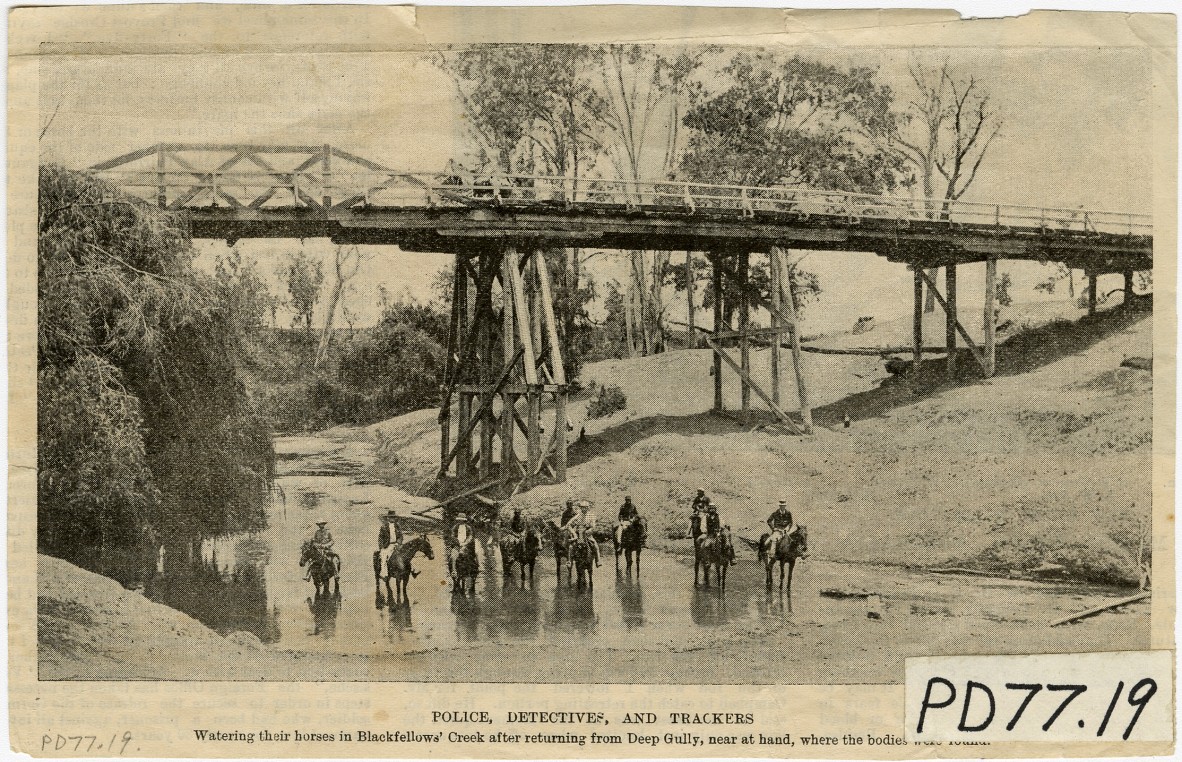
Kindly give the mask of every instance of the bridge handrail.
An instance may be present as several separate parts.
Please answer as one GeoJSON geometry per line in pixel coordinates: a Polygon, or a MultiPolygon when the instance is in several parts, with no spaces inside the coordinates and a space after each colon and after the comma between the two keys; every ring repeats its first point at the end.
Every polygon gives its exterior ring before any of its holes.
{"type": "MultiPolygon", "coordinates": [[[[95,173],[125,187],[152,188],[166,200],[170,191],[180,194],[181,207],[197,206],[195,199],[210,196],[246,206],[254,204],[249,200],[235,200],[228,190],[261,189],[266,196],[258,206],[263,206],[280,192],[291,192],[291,205],[304,206],[321,203],[307,194],[315,191],[327,198],[338,191],[346,195],[335,206],[369,204],[372,197],[417,201],[416,206],[457,204],[565,202],[575,204],[605,204],[635,207],[708,206],[714,211],[738,211],[749,216],[759,211],[796,213],[808,216],[891,219],[908,222],[964,224],[965,220],[1002,227],[1061,229],[1082,225],[1084,231],[1099,232],[1097,226],[1135,230],[1152,229],[1152,215],[1115,211],[971,201],[946,201],[790,186],[749,186],[674,180],[634,180],[618,178],[555,176],[551,175],[357,169],[356,165],[330,172],[318,167],[259,169],[144,168],[115,169],[107,162],[95,173]]],[[[196,150],[254,150],[271,153],[305,153],[307,146],[274,147],[209,144],[196,150]]]]}

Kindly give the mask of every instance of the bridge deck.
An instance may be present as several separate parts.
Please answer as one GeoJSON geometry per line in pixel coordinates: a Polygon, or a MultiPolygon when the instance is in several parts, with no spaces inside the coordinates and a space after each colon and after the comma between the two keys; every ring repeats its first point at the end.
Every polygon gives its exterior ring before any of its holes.
{"type": "Polygon", "coordinates": [[[979,261],[992,257],[1062,261],[1081,269],[1102,272],[1152,268],[1152,219],[1147,215],[1079,209],[1063,209],[956,201],[934,208],[922,199],[787,187],[752,187],[679,182],[396,171],[333,147],[159,144],[91,167],[95,173],[129,192],[190,215],[194,237],[227,239],[327,237],[338,243],[391,244],[414,250],[456,252],[479,249],[498,239],[530,244],[636,249],[766,251],[772,245],[829,250],[859,250],[922,265],[979,261]]]}

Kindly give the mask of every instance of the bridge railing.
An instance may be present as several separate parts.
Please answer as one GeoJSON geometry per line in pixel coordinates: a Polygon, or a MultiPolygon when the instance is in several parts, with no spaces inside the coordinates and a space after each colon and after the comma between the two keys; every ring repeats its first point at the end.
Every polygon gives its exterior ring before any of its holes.
{"type": "Polygon", "coordinates": [[[615,207],[627,210],[739,216],[791,215],[802,219],[856,224],[865,221],[893,221],[899,224],[951,224],[1025,230],[1138,235],[1152,234],[1151,215],[1106,211],[957,201],[949,202],[783,186],[760,187],[668,181],[638,181],[603,178],[575,178],[520,174],[516,175],[360,170],[350,168],[332,173],[311,169],[280,170],[106,169],[95,171],[99,176],[172,210],[223,207],[245,210],[291,209],[344,210],[366,207],[427,208],[499,206],[544,208],[615,207]]]}

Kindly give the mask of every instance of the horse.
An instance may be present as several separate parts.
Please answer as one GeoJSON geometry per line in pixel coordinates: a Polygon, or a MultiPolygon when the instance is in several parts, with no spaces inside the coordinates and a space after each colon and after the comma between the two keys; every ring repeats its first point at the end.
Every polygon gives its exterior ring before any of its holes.
{"type": "Polygon", "coordinates": [[[797,530],[790,535],[781,535],[775,548],[771,548],[771,534],[761,537],[759,552],[760,561],[764,563],[766,571],[766,588],[770,591],[772,587],[774,565],[778,562],[780,571],[780,592],[785,590],[785,566],[787,566],[787,592],[791,596],[791,585],[794,566],[798,558],[804,556],[807,551],[807,528],[802,525],[797,525],[797,530]]]}
{"type": "Polygon", "coordinates": [[[532,525],[528,525],[519,545],[517,559],[521,574],[521,581],[525,583],[528,567],[528,579],[533,580],[535,564],[543,544],[541,536],[537,533],[532,525]]]}
{"type": "Polygon", "coordinates": [[[699,584],[698,579],[699,569],[703,569],[703,584],[708,587],[710,583],[710,568],[714,566],[717,585],[720,589],[724,590],[733,547],[728,527],[722,527],[717,533],[701,535],[695,540],[695,588],[699,584]]]}
{"type": "Polygon", "coordinates": [[[531,524],[527,524],[524,533],[520,534],[510,532],[502,534],[499,544],[504,576],[507,580],[511,576],[513,563],[517,563],[520,568],[522,583],[526,580],[528,566],[528,576],[532,579],[537,557],[543,542],[531,524]]]}
{"type": "Polygon", "coordinates": [[[422,535],[406,542],[400,546],[392,545],[384,552],[380,550],[374,553],[373,559],[375,578],[375,587],[380,595],[380,585],[384,578],[388,604],[392,606],[401,602],[409,603],[407,596],[407,584],[412,575],[411,562],[420,551],[429,561],[434,559],[433,550],[426,535],[422,535]],[[395,580],[395,590],[391,592],[390,579],[395,580]],[[383,553],[386,557],[383,564],[383,553]]]}
{"type": "Polygon", "coordinates": [[[594,551],[590,548],[590,543],[595,541],[594,537],[589,537],[584,541],[575,540],[570,543],[569,556],[575,570],[573,576],[568,570],[568,584],[575,583],[578,589],[587,588],[593,590],[594,551]]]}
{"type": "Polygon", "coordinates": [[[476,551],[475,537],[471,537],[468,541],[456,549],[454,553],[452,567],[453,593],[474,593],[476,578],[479,572],[479,564],[476,551]]]}
{"type": "Polygon", "coordinates": [[[561,568],[565,562],[569,579],[573,562],[568,533],[559,526],[556,521],[552,520],[545,525],[549,528],[553,545],[556,565],[556,579],[561,580],[561,568]]]}
{"type": "Polygon", "coordinates": [[[335,563],[323,550],[316,546],[309,540],[304,540],[301,552],[300,567],[310,566],[310,577],[315,586],[317,596],[328,595],[329,591],[329,580],[333,581],[335,592],[339,594],[339,575],[340,569],[339,560],[335,563]]]}
{"type": "Polygon", "coordinates": [[[620,569],[619,561],[622,553],[625,558],[627,574],[631,575],[634,557],[636,568],[636,576],[640,576],[639,562],[645,539],[645,529],[641,519],[637,518],[630,521],[618,534],[613,532],[613,541],[616,569],[618,573],[620,569]]]}

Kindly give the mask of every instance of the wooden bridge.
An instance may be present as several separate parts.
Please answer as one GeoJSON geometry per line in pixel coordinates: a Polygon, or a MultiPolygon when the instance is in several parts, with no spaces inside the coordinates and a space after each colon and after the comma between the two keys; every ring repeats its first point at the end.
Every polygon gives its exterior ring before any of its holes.
{"type": "Polygon", "coordinates": [[[955,368],[958,336],[965,341],[987,377],[994,372],[994,308],[996,263],[1000,259],[1056,261],[1088,273],[1093,312],[1098,275],[1119,272],[1130,292],[1134,272],[1152,268],[1153,230],[1151,216],[1120,212],[957,201],[950,203],[783,186],[753,187],[683,182],[397,170],[328,145],[305,146],[160,143],[92,166],[90,172],[165,209],[187,213],[193,237],[235,241],[248,238],[329,238],[335,243],[389,245],[456,256],[446,387],[441,402],[441,478],[455,465],[458,478],[484,486],[543,478],[566,479],[566,383],[549,273],[541,251],[556,247],[704,251],[712,263],[716,294],[727,280],[739,285],[738,326],[724,325],[722,305],[716,300],[710,345],[715,351],[715,410],[722,411],[722,364],[740,375],[744,411],[754,391],[787,428],[806,433],[812,425],[784,249],[867,251],[907,265],[914,271],[914,369],[923,355],[922,294],[926,283],[946,312],[945,353],[950,374],[955,368]],[[986,263],[984,346],[976,346],[958,319],[956,266],[976,262],[986,263]],[[780,345],[787,334],[796,372],[801,421],[780,409],[780,345]],[[752,380],[748,345],[756,337],[771,341],[772,388],[766,391],[752,380]],[[767,297],[747,284],[751,256],[767,257],[773,284],[767,297]],[[755,329],[748,324],[753,305],[767,309],[772,326],[755,329]],[[543,397],[551,404],[554,424],[548,438],[542,434],[543,397]],[[944,293],[924,270],[945,267],[944,293]],[[723,347],[724,341],[738,345],[738,362],[723,347]],[[525,458],[518,456],[518,430],[525,441],[525,458]],[[458,422],[451,424],[452,399],[456,397],[458,422]]]}

